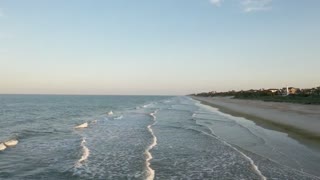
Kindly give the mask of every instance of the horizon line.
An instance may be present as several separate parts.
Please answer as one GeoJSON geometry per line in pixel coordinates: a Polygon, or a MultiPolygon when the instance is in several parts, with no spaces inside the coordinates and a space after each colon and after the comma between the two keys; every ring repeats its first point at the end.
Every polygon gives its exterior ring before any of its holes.
{"type": "Polygon", "coordinates": [[[49,95],[56,96],[60,95],[65,96],[188,96],[186,95],[165,95],[149,94],[151,95],[145,94],[146,95],[140,94],[71,94],[65,93],[67,94],[51,93],[0,93],[0,95],[49,95]]]}

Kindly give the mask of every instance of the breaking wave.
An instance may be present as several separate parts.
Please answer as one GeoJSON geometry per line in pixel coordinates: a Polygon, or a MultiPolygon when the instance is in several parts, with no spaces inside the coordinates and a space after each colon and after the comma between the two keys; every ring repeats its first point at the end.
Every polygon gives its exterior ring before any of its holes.
{"type": "Polygon", "coordinates": [[[77,167],[83,166],[82,165],[82,163],[87,160],[90,154],[90,150],[88,148],[85,144],[86,144],[86,140],[87,139],[83,138],[81,144],[82,150],[82,154],[81,158],[77,161],[76,166],[77,167]]]}
{"type": "Polygon", "coordinates": [[[152,142],[148,147],[145,152],[146,156],[146,160],[147,176],[146,180],[153,180],[155,175],[155,171],[150,167],[150,162],[152,158],[153,158],[151,152],[150,154],[150,150],[154,148],[157,144],[157,138],[154,133],[152,129],[152,125],[153,126],[157,123],[155,114],[158,112],[156,111],[152,113],[150,113],[150,117],[151,115],[153,119],[153,123],[152,124],[147,126],[148,130],[152,136],[153,137],[152,142]]]}

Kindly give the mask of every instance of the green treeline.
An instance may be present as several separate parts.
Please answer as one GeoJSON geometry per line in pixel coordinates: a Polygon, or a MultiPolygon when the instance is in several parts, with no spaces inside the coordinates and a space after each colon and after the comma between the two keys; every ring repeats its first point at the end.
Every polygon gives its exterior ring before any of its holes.
{"type": "Polygon", "coordinates": [[[236,99],[243,99],[260,100],[264,101],[281,102],[297,103],[304,104],[320,104],[320,87],[315,88],[305,89],[294,88],[290,87],[290,91],[288,91],[288,88],[276,89],[270,89],[264,90],[266,89],[252,90],[254,89],[243,91],[244,90],[238,91],[216,92],[215,91],[209,92],[205,92],[197,94],[192,94],[195,96],[201,96],[206,97],[231,96],[236,99]]]}

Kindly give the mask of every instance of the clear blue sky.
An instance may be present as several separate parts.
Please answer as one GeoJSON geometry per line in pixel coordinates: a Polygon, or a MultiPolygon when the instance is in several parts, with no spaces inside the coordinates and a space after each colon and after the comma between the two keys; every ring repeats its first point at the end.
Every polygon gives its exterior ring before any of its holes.
{"type": "Polygon", "coordinates": [[[320,0],[158,0],[0,0],[0,93],[43,93],[66,94],[183,94],[203,91],[260,88],[283,87],[287,85],[298,87],[314,87],[320,85],[320,0]]]}

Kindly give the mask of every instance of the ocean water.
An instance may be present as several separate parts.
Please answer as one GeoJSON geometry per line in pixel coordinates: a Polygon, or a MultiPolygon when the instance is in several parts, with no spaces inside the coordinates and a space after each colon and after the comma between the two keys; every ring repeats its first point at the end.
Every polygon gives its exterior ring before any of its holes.
{"type": "Polygon", "coordinates": [[[203,105],[189,97],[143,96],[69,96],[47,95],[0,95],[0,142],[4,142],[14,139],[19,142],[16,146],[8,147],[0,152],[0,179],[76,179],[165,179],[258,179],[319,179],[320,173],[320,152],[304,145],[282,133],[265,129],[246,119],[224,114],[213,108],[203,105]],[[88,123],[88,128],[74,128],[84,123],[88,123]]]}

